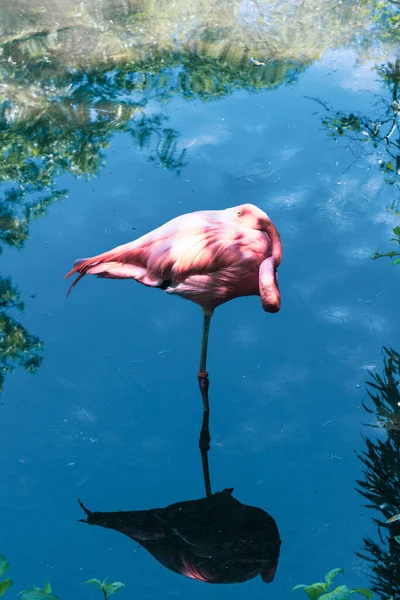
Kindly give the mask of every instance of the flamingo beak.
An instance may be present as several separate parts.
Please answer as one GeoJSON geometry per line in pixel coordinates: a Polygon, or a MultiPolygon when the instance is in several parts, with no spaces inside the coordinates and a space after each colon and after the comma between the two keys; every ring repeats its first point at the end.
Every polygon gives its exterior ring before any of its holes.
{"type": "Polygon", "coordinates": [[[278,276],[273,257],[269,257],[261,263],[259,271],[259,282],[260,296],[263,309],[267,312],[274,313],[279,312],[281,304],[280,292],[278,282],[278,276]]]}

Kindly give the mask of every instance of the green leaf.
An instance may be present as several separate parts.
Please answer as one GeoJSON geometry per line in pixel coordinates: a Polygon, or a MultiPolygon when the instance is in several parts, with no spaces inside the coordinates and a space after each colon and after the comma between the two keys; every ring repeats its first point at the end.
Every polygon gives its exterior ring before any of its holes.
{"type": "Polygon", "coordinates": [[[332,591],[320,597],[320,600],[350,600],[350,595],[351,591],[350,590],[347,586],[343,585],[336,588],[332,591]]]}
{"type": "Polygon", "coordinates": [[[41,590],[26,590],[21,593],[21,600],[59,600],[58,597],[51,594],[47,594],[41,590]]]}
{"type": "Polygon", "coordinates": [[[2,578],[8,569],[9,565],[8,561],[6,559],[4,556],[0,555],[0,578],[2,578]]]}
{"type": "Polygon", "coordinates": [[[325,581],[330,585],[335,577],[340,573],[344,573],[344,569],[340,568],[336,568],[328,572],[325,576],[325,581]]]}
{"type": "Polygon", "coordinates": [[[43,592],[46,594],[51,594],[51,586],[48,580],[46,580],[43,588],[43,592]]]}
{"type": "Polygon", "coordinates": [[[399,258],[395,260],[394,260],[392,264],[394,265],[392,266],[400,264],[400,258],[399,258]]]}
{"type": "Polygon", "coordinates": [[[121,582],[114,582],[111,584],[109,584],[105,586],[107,593],[108,597],[109,596],[118,592],[121,588],[126,587],[127,586],[123,583],[121,582]]]}
{"type": "Polygon", "coordinates": [[[98,579],[90,579],[84,583],[88,584],[92,584],[96,586],[101,589],[102,587],[102,582],[98,579]]]}
{"type": "Polygon", "coordinates": [[[393,230],[393,233],[396,235],[400,236],[400,226],[396,226],[393,230]]]}
{"type": "Polygon", "coordinates": [[[8,578],[0,582],[0,597],[4,595],[4,594],[10,586],[14,584],[10,578],[8,578]]]}
{"type": "MultiPolygon", "coordinates": [[[[400,514],[396,514],[398,515],[395,515],[390,518],[385,522],[387,523],[392,523],[396,521],[400,520],[400,514]]],[[[400,226],[399,229],[400,231],[400,226]]]]}
{"type": "Polygon", "coordinates": [[[373,597],[373,594],[371,590],[364,588],[358,588],[354,590],[351,590],[351,593],[358,593],[362,595],[369,600],[370,599],[373,597]]]}
{"type": "Polygon", "coordinates": [[[394,536],[394,538],[396,541],[397,542],[400,544],[400,536],[394,536]]]}
{"type": "Polygon", "coordinates": [[[299,584],[295,586],[294,586],[291,591],[291,594],[294,590],[298,589],[302,589],[308,587],[304,584],[299,584]]]}
{"type": "Polygon", "coordinates": [[[297,589],[304,589],[305,592],[310,600],[318,600],[321,594],[327,590],[327,584],[323,582],[318,582],[311,585],[306,585],[302,584],[295,586],[292,590],[292,592],[297,589]]]}

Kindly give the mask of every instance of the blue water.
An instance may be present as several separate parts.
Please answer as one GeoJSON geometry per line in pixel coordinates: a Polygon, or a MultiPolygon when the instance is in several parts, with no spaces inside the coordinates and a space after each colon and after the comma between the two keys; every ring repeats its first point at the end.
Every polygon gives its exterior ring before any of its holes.
{"type": "MultiPolygon", "coordinates": [[[[128,131],[113,131],[96,176],[77,177],[66,168],[57,171],[53,184],[68,195],[52,203],[45,214],[31,221],[28,238],[21,249],[3,242],[1,272],[19,288],[26,310],[7,309],[7,313],[43,342],[43,361],[34,375],[19,365],[5,376],[1,399],[0,552],[7,557],[15,584],[6,597],[49,579],[59,598],[100,598],[100,592],[82,584],[91,577],[125,581],[128,589],[119,591],[120,598],[230,598],[255,597],[286,598],[294,584],[315,582],[333,567],[346,569],[340,580],[351,587],[369,587],[372,565],[357,556],[367,535],[377,540],[376,511],[365,507],[367,501],[355,490],[364,468],[355,452],[365,450],[364,436],[385,440],[388,432],[365,427],[378,418],[364,409],[370,372],[383,373],[383,346],[399,350],[399,267],[392,267],[390,259],[370,260],[375,250],[396,250],[390,239],[399,217],[388,208],[398,196],[396,184],[388,184],[378,162],[386,151],[345,137],[334,139],[322,123],[328,112],[314,97],[336,111],[373,116],[378,95],[390,104],[390,91],[373,68],[394,59],[393,47],[377,52],[372,61],[361,61],[351,46],[328,49],[298,72],[295,81],[264,90],[235,89],[217,99],[188,99],[179,93],[160,103],[154,90],[145,111],[169,117],[165,126],[177,131],[177,155],[186,148],[180,168],[167,169],[158,156],[149,161],[149,149],[141,149],[128,131]],[[93,255],[136,238],[183,212],[227,207],[251,201],[268,213],[281,233],[284,257],[279,271],[282,306],[279,314],[265,314],[257,297],[238,299],[217,309],[212,320],[208,355],[211,447],[209,458],[213,493],[233,486],[235,499],[266,510],[277,521],[282,543],[275,581],[266,585],[259,577],[240,585],[213,586],[177,575],[159,564],[138,544],[117,532],[77,522],[84,516],[77,502],[78,497],[92,510],[108,511],[152,509],[205,496],[198,440],[203,410],[196,379],[203,317],[197,305],[130,282],[85,278],[67,300],[64,276],[76,258],[93,255]]],[[[20,182],[3,179],[3,193],[20,182]]],[[[15,126],[3,118],[2,131],[15,126]]],[[[25,202],[38,196],[34,190],[25,202]]]]}

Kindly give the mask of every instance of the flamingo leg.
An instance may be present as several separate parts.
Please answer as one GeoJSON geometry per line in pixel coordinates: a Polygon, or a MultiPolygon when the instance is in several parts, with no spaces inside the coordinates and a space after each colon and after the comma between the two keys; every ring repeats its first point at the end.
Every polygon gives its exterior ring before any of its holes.
{"type": "Polygon", "coordinates": [[[208,392],[209,384],[208,373],[206,370],[206,364],[209,330],[211,320],[212,312],[203,309],[203,329],[201,350],[200,359],[200,366],[198,374],[198,381],[203,403],[203,419],[200,433],[199,446],[201,454],[202,463],[205,487],[207,497],[211,496],[211,484],[209,471],[208,454],[210,447],[209,418],[209,405],[208,392]]]}
{"type": "Polygon", "coordinates": [[[208,373],[206,370],[206,363],[208,343],[209,331],[210,324],[212,313],[203,309],[204,320],[203,323],[203,329],[201,350],[200,359],[200,365],[198,375],[198,380],[203,402],[203,406],[204,410],[209,410],[208,393],[209,381],[208,377],[208,373]]]}
{"type": "Polygon", "coordinates": [[[208,341],[210,324],[212,315],[213,313],[204,309],[203,310],[203,330],[201,351],[200,360],[200,364],[199,377],[202,373],[205,376],[209,375],[206,371],[206,364],[208,341]]]}

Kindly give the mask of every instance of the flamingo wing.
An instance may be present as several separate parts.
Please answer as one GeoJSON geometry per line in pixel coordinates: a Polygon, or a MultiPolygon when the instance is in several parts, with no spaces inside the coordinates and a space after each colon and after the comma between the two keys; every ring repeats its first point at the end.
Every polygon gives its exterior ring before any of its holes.
{"type": "Polygon", "coordinates": [[[270,254],[271,238],[264,232],[244,227],[235,226],[223,222],[219,215],[220,211],[205,211],[180,216],[138,239],[91,258],[77,260],[74,266],[65,277],[78,273],[78,277],[71,286],[68,294],[81,278],[87,275],[96,275],[105,278],[132,278],[147,286],[160,287],[164,281],[183,282],[188,276],[212,273],[233,266],[244,266],[255,261],[260,264],[264,258],[270,254]]]}
{"type": "MultiPolygon", "coordinates": [[[[149,257],[156,248],[171,239],[180,232],[185,231],[190,232],[198,230],[202,227],[214,222],[218,222],[219,214],[223,211],[199,211],[199,212],[181,215],[171,220],[137,239],[102,253],[89,258],[76,260],[72,269],[66,274],[65,279],[76,273],[85,274],[83,271],[101,264],[110,263],[130,264],[136,266],[145,267],[149,257]]],[[[93,274],[100,274],[93,272],[93,274]]]]}
{"type": "Polygon", "coordinates": [[[245,266],[256,261],[259,265],[268,254],[270,243],[268,235],[263,232],[247,228],[240,228],[220,223],[217,225],[213,224],[199,229],[178,232],[153,249],[147,261],[147,273],[153,279],[169,280],[179,283],[191,276],[212,273],[234,266],[245,266]]]}

